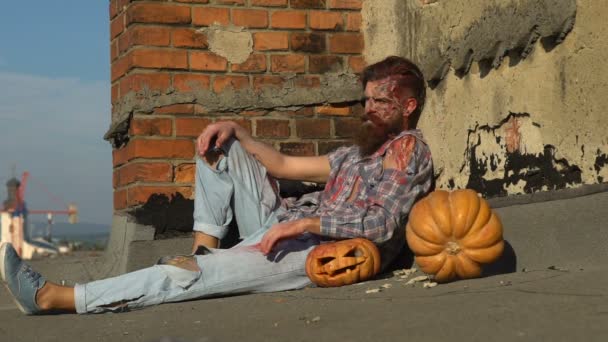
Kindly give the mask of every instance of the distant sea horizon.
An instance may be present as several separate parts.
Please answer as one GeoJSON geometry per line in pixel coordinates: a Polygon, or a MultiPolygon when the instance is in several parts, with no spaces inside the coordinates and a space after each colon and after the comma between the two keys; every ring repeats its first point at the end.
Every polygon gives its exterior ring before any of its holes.
{"type": "MultiPolygon", "coordinates": [[[[64,222],[53,222],[51,233],[53,240],[58,240],[63,241],[102,244],[108,240],[110,235],[111,225],[107,224],[101,224],[82,222],[71,224],[64,222]]],[[[35,237],[44,236],[48,222],[40,221],[32,221],[30,224],[30,236],[35,237]]]]}

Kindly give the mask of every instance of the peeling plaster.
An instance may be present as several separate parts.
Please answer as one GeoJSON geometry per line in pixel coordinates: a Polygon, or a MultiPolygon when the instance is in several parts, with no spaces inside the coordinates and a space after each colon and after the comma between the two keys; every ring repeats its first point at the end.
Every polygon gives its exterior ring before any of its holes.
{"type": "Polygon", "coordinates": [[[478,126],[469,131],[465,161],[460,171],[468,171],[469,177],[466,187],[480,192],[490,197],[550,190],[563,189],[582,182],[580,167],[572,164],[565,159],[556,157],[556,148],[551,145],[543,145],[540,130],[540,125],[532,121],[529,113],[511,113],[496,126],[478,126]]]}
{"type": "Polygon", "coordinates": [[[242,27],[213,25],[207,28],[200,29],[199,31],[206,34],[208,38],[209,50],[220,56],[226,58],[229,62],[237,64],[245,62],[249,57],[253,51],[253,40],[251,32],[247,31],[242,27]]]}
{"type": "Polygon", "coordinates": [[[605,60],[608,56],[608,28],[605,24],[608,8],[599,1],[551,0],[527,1],[445,0],[425,5],[419,0],[384,0],[380,1],[365,1],[363,20],[366,45],[365,56],[367,62],[373,63],[389,55],[403,56],[418,62],[435,88],[427,92],[427,102],[419,123],[432,150],[438,188],[465,188],[476,179],[478,185],[496,186],[491,195],[551,190],[561,187],[577,187],[581,184],[594,184],[608,180],[608,140],[605,133],[608,122],[605,110],[608,106],[605,60]],[[540,186],[531,186],[524,176],[531,178],[536,171],[538,179],[555,179],[540,186]],[[530,117],[508,117],[509,113],[533,113],[530,117]],[[475,159],[481,169],[471,168],[474,163],[471,159],[475,159]],[[462,153],[471,150],[479,142],[474,153],[462,153]],[[515,162],[522,162],[522,166],[515,167],[515,162]],[[478,172],[472,179],[469,172],[478,172]],[[496,128],[492,132],[483,128],[496,128]]]}
{"type": "Polygon", "coordinates": [[[595,160],[594,168],[597,174],[599,184],[600,183],[601,183],[608,179],[608,154],[604,153],[602,153],[598,148],[597,152],[597,156],[595,160]]]}

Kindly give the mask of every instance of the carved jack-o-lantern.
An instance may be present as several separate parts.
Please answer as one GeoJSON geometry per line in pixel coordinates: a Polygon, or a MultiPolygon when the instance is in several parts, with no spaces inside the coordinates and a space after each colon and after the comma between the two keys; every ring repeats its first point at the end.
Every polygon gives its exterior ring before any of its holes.
{"type": "Polygon", "coordinates": [[[379,272],[381,263],[379,251],[375,245],[368,240],[361,238],[355,238],[336,242],[319,245],[309,253],[306,263],[306,272],[312,282],[322,287],[334,287],[352,284],[369,279],[379,272]]]}
{"type": "Polygon", "coordinates": [[[463,279],[478,277],[482,274],[482,264],[492,263],[502,254],[504,246],[502,234],[502,225],[498,217],[491,209],[486,201],[478,196],[476,191],[465,189],[451,192],[437,190],[415,204],[410,213],[406,231],[406,238],[409,246],[416,256],[416,262],[425,273],[433,275],[438,282],[447,282],[458,278],[463,279]]]}

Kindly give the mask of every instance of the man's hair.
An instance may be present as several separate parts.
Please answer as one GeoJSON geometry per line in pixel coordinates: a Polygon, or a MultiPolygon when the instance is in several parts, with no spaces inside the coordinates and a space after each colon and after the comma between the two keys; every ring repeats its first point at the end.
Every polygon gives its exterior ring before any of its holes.
{"type": "Polygon", "coordinates": [[[409,123],[412,128],[415,128],[421,113],[424,107],[426,98],[426,86],[423,75],[418,66],[408,59],[396,56],[390,56],[383,60],[374,64],[367,66],[362,73],[362,81],[364,89],[368,82],[380,80],[390,76],[402,76],[397,78],[399,87],[407,88],[412,91],[413,95],[417,102],[416,110],[409,116],[409,123]]]}

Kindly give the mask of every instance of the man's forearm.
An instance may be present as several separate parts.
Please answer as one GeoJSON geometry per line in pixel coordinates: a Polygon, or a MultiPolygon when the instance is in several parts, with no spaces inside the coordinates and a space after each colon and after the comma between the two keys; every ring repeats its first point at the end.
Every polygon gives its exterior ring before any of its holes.
{"type": "Polygon", "coordinates": [[[204,246],[210,248],[218,248],[219,242],[219,240],[215,237],[201,232],[195,231],[193,234],[194,242],[193,240],[192,253],[194,254],[199,246],[203,245],[204,246]]]}
{"type": "Polygon", "coordinates": [[[330,174],[331,170],[330,162],[328,156],[311,156],[307,157],[301,156],[296,157],[283,154],[270,145],[255,140],[247,130],[234,122],[228,121],[210,124],[201,134],[197,140],[197,147],[199,155],[210,163],[213,158],[207,156],[214,146],[213,145],[219,146],[225,143],[231,138],[235,138],[240,141],[241,146],[250,154],[264,166],[269,174],[277,178],[322,183],[326,181],[330,174]]]}
{"type": "Polygon", "coordinates": [[[307,232],[315,234],[319,234],[320,230],[320,222],[319,217],[311,217],[307,218],[304,218],[292,221],[286,221],[275,224],[265,233],[259,245],[262,252],[266,255],[271,252],[276,243],[281,240],[296,238],[302,234],[307,232]]]}
{"type": "Polygon", "coordinates": [[[321,233],[320,228],[320,217],[310,217],[302,219],[301,219],[305,227],[304,231],[318,235],[322,234],[321,233]]]}

